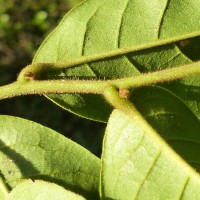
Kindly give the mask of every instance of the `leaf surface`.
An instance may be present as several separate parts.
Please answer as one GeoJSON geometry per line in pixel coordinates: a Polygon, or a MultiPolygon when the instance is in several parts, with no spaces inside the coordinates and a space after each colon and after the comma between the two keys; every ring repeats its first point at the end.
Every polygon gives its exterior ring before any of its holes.
{"type": "MultiPolygon", "coordinates": [[[[66,15],[59,25],[47,38],[41,46],[34,59],[33,63],[44,62],[53,62],[68,61],[78,57],[104,52],[123,47],[131,47],[141,44],[146,44],[161,39],[174,37],[200,30],[200,14],[199,10],[200,4],[199,0],[192,1],[188,0],[183,1],[179,0],[175,1],[163,0],[154,0],[150,3],[146,0],[86,0],[66,15]]],[[[175,44],[171,44],[166,46],[145,50],[138,53],[134,53],[123,56],[118,56],[114,58],[110,58],[71,68],[50,72],[45,75],[44,79],[58,79],[62,78],[77,79],[112,79],[133,76],[141,72],[146,72],[184,64],[193,62],[185,56],[175,44]]],[[[65,95],[50,95],[49,97],[60,106],[83,117],[101,121],[107,121],[111,109],[102,98],[92,95],[67,94],[65,95]]],[[[167,87],[185,100],[188,105],[198,117],[200,117],[199,100],[198,96],[200,85],[200,81],[199,76],[195,78],[189,78],[175,83],[167,87]]]]}
{"type": "MultiPolygon", "coordinates": [[[[175,152],[170,149],[168,145],[155,135],[147,131],[149,129],[145,126],[138,126],[135,120],[129,117],[119,110],[115,110],[110,117],[104,140],[102,160],[101,188],[102,194],[102,199],[144,200],[152,200],[150,199],[159,200],[159,199],[166,200],[177,200],[182,199],[186,200],[190,199],[193,200],[200,199],[200,176],[182,160],[175,152]]],[[[137,121],[140,117],[137,116],[137,121]]]]}
{"type": "Polygon", "coordinates": [[[155,86],[153,87],[146,87],[135,90],[134,91],[131,96],[131,98],[134,104],[140,112],[145,118],[153,127],[177,152],[180,155],[192,166],[197,170],[200,171],[200,161],[199,157],[200,147],[200,124],[198,119],[182,100],[167,90],[160,87],[155,86]]]}
{"type": "Polygon", "coordinates": [[[12,190],[8,197],[8,200],[59,200],[85,200],[85,198],[81,197],[81,196],[67,190],[55,184],[43,181],[36,181],[26,180],[20,184],[15,188],[12,190]]]}
{"type": "Polygon", "coordinates": [[[56,183],[68,189],[76,192],[91,199],[98,198],[98,189],[100,165],[100,160],[88,151],[77,144],[54,131],[50,129],[33,122],[18,118],[9,116],[0,116],[0,169],[1,175],[7,185],[11,188],[16,187],[22,180],[30,178],[33,179],[40,179],[56,183]]]}

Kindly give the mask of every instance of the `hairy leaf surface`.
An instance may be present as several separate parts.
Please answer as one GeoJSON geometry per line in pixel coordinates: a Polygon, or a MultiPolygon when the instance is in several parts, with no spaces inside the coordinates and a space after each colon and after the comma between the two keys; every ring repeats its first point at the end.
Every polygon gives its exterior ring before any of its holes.
{"type": "Polygon", "coordinates": [[[0,164],[0,174],[6,183],[11,188],[13,188],[19,184],[22,180],[30,178],[33,179],[41,179],[57,183],[70,190],[86,196],[90,199],[98,198],[98,189],[100,165],[100,160],[85,149],[77,144],[54,131],[33,122],[18,118],[9,116],[0,116],[0,164]]]}
{"type": "Polygon", "coordinates": [[[154,134],[147,132],[148,129],[145,124],[143,127],[138,125],[132,118],[130,118],[121,111],[115,110],[112,114],[109,120],[104,141],[102,160],[101,189],[103,199],[144,200],[152,200],[150,199],[159,200],[181,200],[179,199],[188,200],[188,199],[193,200],[200,199],[200,176],[191,168],[176,154],[171,150],[167,144],[154,134]]]}
{"type": "MultiPolygon", "coordinates": [[[[141,44],[146,44],[161,39],[174,37],[200,30],[200,14],[199,10],[200,4],[200,0],[186,1],[178,0],[154,0],[150,2],[146,0],[87,0],[67,14],[59,25],[47,38],[41,46],[37,53],[33,62],[53,62],[68,61],[74,58],[104,52],[123,47],[131,47],[141,44]]],[[[170,45],[164,46],[113,58],[107,58],[102,61],[98,61],[68,69],[58,70],[45,75],[44,79],[57,79],[61,78],[78,79],[112,79],[124,77],[133,76],[141,72],[147,72],[184,64],[193,62],[185,56],[175,44],[170,45]]],[[[94,95],[75,95],[67,94],[65,95],[50,95],[49,97],[59,105],[68,110],[84,117],[101,121],[106,121],[111,110],[108,104],[101,98],[94,95]]],[[[195,78],[188,78],[166,86],[177,95],[184,99],[188,105],[197,116],[200,117],[199,100],[200,80],[199,76],[195,78]]]]}

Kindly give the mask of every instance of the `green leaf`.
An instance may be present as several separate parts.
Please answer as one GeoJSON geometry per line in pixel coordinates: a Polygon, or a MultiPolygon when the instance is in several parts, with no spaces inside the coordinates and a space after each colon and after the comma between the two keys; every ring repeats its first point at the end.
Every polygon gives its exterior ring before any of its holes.
{"type": "Polygon", "coordinates": [[[26,180],[20,184],[15,188],[12,190],[8,197],[8,200],[35,200],[39,199],[44,200],[69,200],[82,200],[86,199],[82,197],[81,196],[67,190],[55,184],[46,182],[44,181],[36,181],[26,180]]]}
{"type": "Polygon", "coordinates": [[[2,179],[1,174],[0,175],[0,198],[1,200],[5,200],[7,198],[9,191],[5,183],[2,179]]]}
{"type": "Polygon", "coordinates": [[[76,6],[77,5],[83,1],[84,0],[68,0],[68,4],[72,7],[76,6]]]}
{"type": "Polygon", "coordinates": [[[150,199],[159,200],[159,199],[166,200],[177,200],[181,199],[188,200],[188,199],[193,200],[200,199],[200,176],[188,165],[173,151],[169,147],[164,141],[157,136],[155,132],[150,129],[147,124],[142,122],[144,126],[138,125],[138,121],[140,121],[141,116],[135,116],[135,120],[129,117],[119,110],[115,110],[112,114],[109,120],[104,141],[102,160],[101,189],[102,193],[102,199],[145,200],[152,200],[150,199]]]}
{"type": "MultiPolygon", "coordinates": [[[[56,29],[47,38],[41,46],[34,59],[33,63],[44,62],[52,62],[69,61],[78,57],[104,52],[123,47],[131,47],[141,44],[145,45],[160,39],[178,36],[200,30],[200,14],[199,10],[200,4],[199,0],[174,1],[162,0],[154,0],[150,3],[145,0],[106,0],[102,1],[96,0],[87,0],[68,13],[56,29]]],[[[180,50],[175,44],[165,46],[143,51],[113,58],[109,58],[87,64],[55,71],[47,73],[42,79],[58,79],[62,78],[77,79],[112,79],[124,77],[133,76],[141,72],[163,69],[168,67],[186,64],[191,62],[180,50]]],[[[60,106],[83,117],[101,121],[106,121],[111,110],[108,104],[102,99],[94,95],[50,95],[49,97],[60,106]]],[[[195,95],[199,92],[200,81],[198,76],[196,79],[189,78],[168,87],[170,89],[186,101],[188,105],[198,117],[200,117],[199,100],[195,95]],[[189,95],[191,98],[187,99],[189,95]]]]}
{"type": "Polygon", "coordinates": [[[200,60],[200,37],[197,37],[193,38],[185,40],[179,42],[178,45],[184,54],[185,54],[191,59],[195,61],[196,61],[200,60]]]}
{"type": "Polygon", "coordinates": [[[199,155],[200,149],[200,124],[198,119],[184,103],[184,102],[172,93],[165,89],[159,87],[153,86],[155,87],[146,87],[135,90],[134,91],[131,96],[131,98],[137,108],[142,114],[145,118],[152,126],[177,152],[180,155],[192,166],[197,170],[200,171],[200,159],[199,155]]]}
{"type": "Polygon", "coordinates": [[[30,178],[33,179],[40,179],[56,183],[70,190],[78,193],[90,199],[98,199],[98,189],[100,165],[100,160],[88,151],[72,141],[52,130],[33,122],[18,118],[9,116],[0,116],[0,169],[1,175],[7,185],[11,188],[16,187],[22,180],[30,178]]]}

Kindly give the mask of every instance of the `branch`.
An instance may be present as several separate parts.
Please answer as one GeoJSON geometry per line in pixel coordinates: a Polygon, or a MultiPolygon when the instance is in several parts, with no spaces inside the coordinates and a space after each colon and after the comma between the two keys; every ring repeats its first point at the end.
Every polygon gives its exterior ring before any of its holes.
{"type": "Polygon", "coordinates": [[[70,93],[87,93],[98,94],[103,95],[105,90],[109,86],[113,86],[120,89],[120,88],[127,89],[140,87],[160,83],[176,80],[187,77],[200,75],[200,61],[198,62],[187,65],[171,68],[166,69],[159,71],[148,73],[126,78],[111,80],[69,80],[65,79],[61,80],[38,81],[31,78],[27,79],[27,81],[23,81],[19,80],[11,84],[0,87],[0,99],[10,98],[16,96],[26,95],[31,94],[48,94],[55,93],[59,94],[70,93]]]}
{"type": "Polygon", "coordinates": [[[198,32],[194,32],[187,34],[183,35],[165,39],[161,39],[151,42],[144,44],[137,45],[133,47],[120,48],[113,50],[96,54],[87,56],[84,56],[70,60],[65,62],[51,63],[34,63],[30,65],[29,65],[22,70],[18,77],[18,80],[25,80],[26,82],[26,75],[31,75],[33,78],[38,79],[44,74],[47,74],[48,71],[55,70],[70,68],[84,64],[111,58],[113,57],[127,55],[125,54],[137,52],[143,50],[149,49],[154,47],[158,47],[164,45],[171,44],[182,40],[189,39],[195,37],[200,36],[200,31],[196,31],[198,32]]]}
{"type": "Polygon", "coordinates": [[[188,77],[200,75],[200,61],[198,61],[198,62],[182,66],[175,67],[173,68],[169,68],[162,70],[154,72],[146,73],[147,74],[142,74],[132,77],[120,79],[116,79],[110,82],[112,84],[118,87],[119,88],[125,88],[129,89],[130,88],[134,88],[139,87],[146,86],[158,83],[168,82],[188,77]]]}
{"type": "Polygon", "coordinates": [[[70,80],[60,80],[40,81],[36,81],[32,80],[32,81],[23,82],[17,81],[11,84],[3,86],[0,87],[0,99],[12,98],[13,97],[25,95],[36,94],[55,94],[74,93],[85,93],[102,94],[104,90],[104,89],[107,85],[107,81],[98,81],[76,80],[78,81],[70,80]]]}

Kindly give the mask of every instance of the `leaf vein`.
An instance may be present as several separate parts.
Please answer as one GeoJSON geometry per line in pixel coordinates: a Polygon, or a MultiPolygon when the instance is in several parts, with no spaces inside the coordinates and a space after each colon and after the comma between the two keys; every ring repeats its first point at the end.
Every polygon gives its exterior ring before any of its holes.
{"type": "MultiPolygon", "coordinates": [[[[140,140],[135,148],[133,149],[128,157],[127,159],[126,157],[126,161],[122,162],[124,163],[122,167],[121,166],[121,170],[131,158],[131,157],[134,153],[135,152],[136,152],[139,147],[144,140],[145,136],[145,134],[143,134],[140,140]]],[[[116,176],[117,178],[116,177],[115,187],[114,185],[115,190],[113,191],[119,191],[117,189],[117,185],[120,181],[119,180],[120,175],[119,177],[120,171],[119,169],[118,172],[116,176]]]]}
{"type": "MultiPolygon", "coordinates": [[[[82,50],[81,55],[84,56],[85,56],[85,48],[87,40],[88,30],[88,26],[90,22],[93,18],[97,12],[103,4],[105,1],[98,7],[97,8],[88,20],[86,24],[86,28],[84,34],[82,46],[82,50]]],[[[95,76],[96,77],[98,77],[98,74],[93,70],[89,64],[84,64],[88,67],[89,71],[90,69],[91,71],[95,76]]]]}
{"type": "Polygon", "coordinates": [[[120,43],[121,41],[122,29],[123,25],[123,21],[124,15],[128,7],[130,2],[132,1],[130,0],[128,0],[124,7],[124,8],[121,15],[120,23],[118,32],[117,41],[117,46],[118,48],[122,45],[120,43]]]}
{"type": "Polygon", "coordinates": [[[86,29],[85,29],[83,41],[82,46],[82,51],[81,55],[84,56],[85,54],[85,48],[87,40],[88,30],[88,26],[90,22],[93,18],[99,9],[100,7],[101,9],[101,7],[105,1],[101,4],[101,5],[97,7],[93,14],[91,15],[86,24],[86,29]]]}
{"type": "Polygon", "coordinates": [[[187,177],[183,186],[182,189],[179,199],[179,200],[183,199],[183,196],[185,191],[190,179],[190,177],[187,177]]]}
{"type": "Polygon", "coordinates": [[[164,7],[163,12],[159,23],[157,35],[157,39],[159,39],[161,34],[161,29],[164,19],[164,17],[168,8],[170,1],[171,0],[167,0],[165,5],[165,9],[164,7]]]}
{"type": "Polygon", "coordinates": [[[152,171],[155,165],[155,164],[158,160],[162,152],[161,149],[156,156],[153,162],[146,175],[141,183],[139,188],[136,194],[135,199],[138,199],[139,195],[139,193],[140,193],[143,186],[145,182],[145,181],[152,171]]]}

